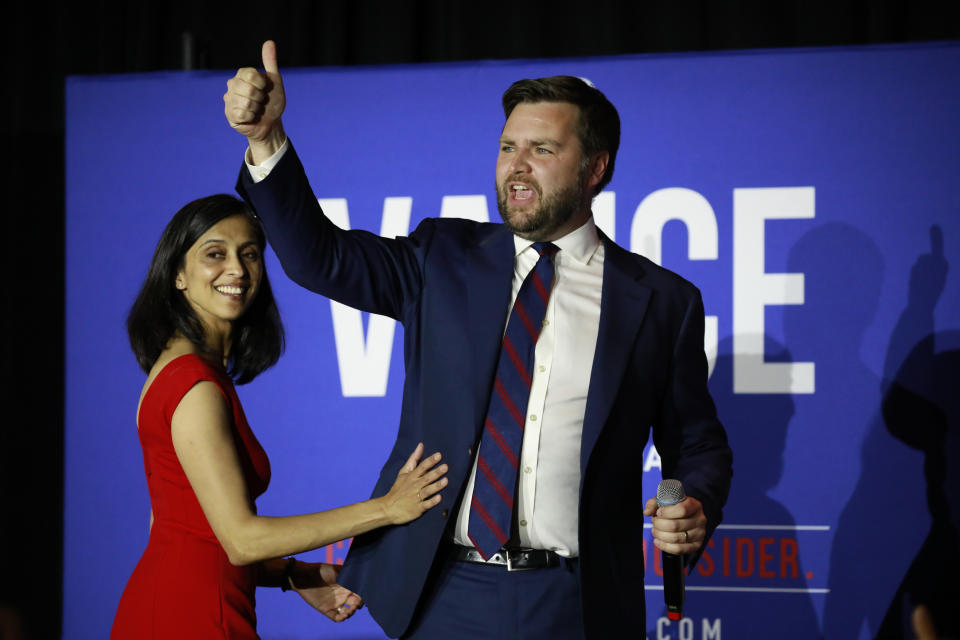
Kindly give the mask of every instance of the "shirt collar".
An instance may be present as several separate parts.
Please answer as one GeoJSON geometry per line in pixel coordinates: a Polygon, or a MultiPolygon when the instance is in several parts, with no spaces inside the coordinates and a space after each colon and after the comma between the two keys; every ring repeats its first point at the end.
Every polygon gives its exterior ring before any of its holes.
{"type": "MultiPolygon", "coordinates": [[[[584,264],[588,264],[601,244],[593,216],[590,216],[585,223],[575,230],[560,238],[552,241],[561,251],[563,255],[568,256],[584,264]]],[[[532,245],[533,241],[514,235],[515,255],[516,257],[532,245]]]]}

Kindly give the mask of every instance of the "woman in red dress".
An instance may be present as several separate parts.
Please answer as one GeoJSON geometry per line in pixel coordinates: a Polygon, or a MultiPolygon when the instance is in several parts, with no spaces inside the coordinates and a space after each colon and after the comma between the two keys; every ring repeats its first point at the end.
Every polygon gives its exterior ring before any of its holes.
{"type": "Polygon", "coordinates": [[[263,263],[265,237],[244,203],[225,194],[192,201],[175,215],[161,237],[144,284],[129,314],[128,331],[137,360],[148,376],[140,398],[137,421],[152,507],[149,542],[122,595],[111,634],[111,639],[257,639],[254,592],[257,585],[294,589],[306,602],[337,622],[347,619],[362,603],[359,597],[336,584],[336,566],[301,562],[284,556],[313,549],[383,526],[408,522],[440,502],[446,468],[437,453],[421,461],[422,444],[411,455],[387,495],[325,512],[285,517],[258,517],[254,499],[265,491],[270,477],[269,461],[247,423],[232,383],[245,384],[276,362],[283,348],[283,331],[263,263]]]}

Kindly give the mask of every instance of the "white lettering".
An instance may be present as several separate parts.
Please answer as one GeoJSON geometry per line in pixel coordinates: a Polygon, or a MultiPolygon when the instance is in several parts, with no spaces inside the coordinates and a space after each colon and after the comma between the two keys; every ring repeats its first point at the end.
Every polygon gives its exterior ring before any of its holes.
{"type": "Polygon", "coordinates": [[[328,198],[330,199],[319,198],[318,201],[327,218],[338,227],[345,230],[350,228],[347,204],[346,198],[328,198]]]}
{"type": "Polygon", "coordinates": [[[662,252],[662,231],[667,222],[677,220],[683,222],[687,228],[688,236],[688,256],[690,260],[716,260],[718,256],[718,232],[715,214],[709,202],[698,192],[684,188],[666,188],[655,191],[644,198],[637,208],[632,222],[631,233],[631,250],[645,256],[657,264],[661,264],[662,252]]]}
{"type": "Polygon", "coordinates": [[[657,640],[670,640],[671,637],[669,631],[664,632],[664,628],[670,627],[670,619],[663,617],[657,619],[657,640]]]}
{"type": "MultiPolygon", "coordinates": [[[[396,323],[393,319],[370,313],[366,339],[363,334],[363,317],[360,311],[331,300],[331,314],[343,397],[382,397],[386,392],[396,323]]],[[[412,197],[389,197],[384,200],[380,234],[386,238],[409,234],[412,197]]],[[[320,204],[329,219],[341,229],[350,230],[350,224],[346,198],[319,199],[320,204]]]]}
{"type": "MultiPolygon", "coordinates": [[[[635,212],[631,228],[631,250],[644,256],[659,265],[662,260],[662,240],[663,228],[669,221],[676,220],[683,222],[687,229],[688,244],[687,251],[689,260],[716,260],[718,256],[718,229],[715,213],[708,201],[698,192],[685,188],[664,188],[653,192],[643,199],[635,212]]],[[[716,363],[719,335],[717,316],[707,315],[705,321],[704,348],[708,363],[708,377],[712,374],[716,363]]]]}
{"type": "Polygon", "coordinates": [[[643,472],[646,472],[654,468],[658,469],[662,469],[661,463],[661,459],[655,447],[651,444],[648,450],[644,461],[643,472]]]}
{"type": "Polygon", "coordinates": [[[615,210],[615,192],[610,192],[604,191],[594,197],[591,208],[596,226],[613,241],[616,241],[615,210]]]}
{"type": "Polygon", "coordinates": [[[445,218],[460,218],[472,220],[479,222],[489,222],[489,215],[486,196],[482,195],[452,195],[448,196],[443,196],[441,204],[440,217],[445,218]]]}
{"type": "MultiPolygon", "coordinates": [[[[712,620],[705,618],[701,618],[701,638],[704,640],[721,640],[721,619],[719,618],[712,620]]],[[[678,622],[678,640],[694,640],[696,627],[693,619],[684,617],[678,622]]],[[[657,640],[671,640],[673,637],[670,631],[671,621],[665,617],[661,617],[657,619],[657,640]]]]}
{"type": "Polygon", "coordinates": [[[702,621],[702,636],[703,640],[721,640],[721,619],[719,618],[712,620],[712,625],[710,620],[703,618],[702,621]]]}
{"type": "Polygon", "coordinates": [[[713,372],[716,364],[718,351],[719,331],[718,317],[711,315],[705,315],[704,322],[704,348],[708,366],[708,380],[713,372]]]}
{"type": "MultiPolygon", "coordinates": [[[[809,219],[815,216],[815,187],[787,187],[779,188],[739,188],[733,190],[733,308],[734,393],[814,393],[814,362],[765,363],[765,306],[804,304],[804,273],[765,273],[765,221],[769,219],[809,219]]],[[[716,260],[718,255],[718,234],[716,216],[709,202],[701,194],[686,188],[675,187],[656,190],[643,199],[635,211],[630,232],[631,251],[645,255],[659,265],[662,259],[662,232],[668,221],[677,220],[686,225],[688,241],[687,253],[689,260],[716,260]]],[[[331,301],[331,308],[343,395],[348,396],[385,396],[396,322],[386,317],[371,315],[365,337],[362,313],[331,301]]],[[[486,197],[482,195],[450,195],[442,197],[440,217],[490,221],[486,197]]],[[[386,238],[410,233],[412,197],[385,197],[380,232],[386,238]]],[[[593,199],[593,211],[598,228],[615,241],[616,192],[603,192],[593,199]]],[[[705,316],[704,344],[709,376],[715,367],[719,337],[718,317],[705,316]]],[[[346,199],[339,198],[319,200],[330,221],[344,229],[351,228],[346,199]]],[[[645,461],[645,471],[660,464],[659,457],[653,449],[645,461]]]]}
{"type": "Polygon", "coordinates": [[[733,319],[734,393],[779,393],[814,394],[814,362],[770,363],[764,361],[765,307],[773,305],[798,305],[804,303],[804,273],[765,273],[765,220],[770,219],[809,219],[815,216],[815,187],[733,189],[734,237],[733,255],[734,261],[733,287],[734,309],[733,319]]]}
{"type": "Polygon", "coordinates": [[[386,197],[384,201],[380,233],[381,237],[394,238],[401,236],[409,235],[412,204],[412,197],[386,197]]]}

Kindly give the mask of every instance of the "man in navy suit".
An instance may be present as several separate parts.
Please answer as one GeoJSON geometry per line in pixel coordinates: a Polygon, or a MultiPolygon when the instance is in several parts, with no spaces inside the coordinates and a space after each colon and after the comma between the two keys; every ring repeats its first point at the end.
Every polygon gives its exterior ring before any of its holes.
{"type": "Polygon", "coordinates": [[[729,489],[732,457],[706,386],[707,366],[703,348],[704,312],[699,290],[682,278],[616,245],[596,229],[589,206],[612,176],[620,134],[619,114],[601,92],[579,79],[566,76],[518,81],[503,94],[505,121],[496,168],[497,197],[503,225],[452,219],[425,219],[409,237],[385,239],[363,231],[341,231],[324,217],[280,120],[286,101],[272,41],[263,46],[264,73],[246,67],[228,82],[225,112],[230,125],[248,138],[249,148],[237,188],[259,215],[287,274],[302,286],[356,308],[393,317],[404,325],[406,376],[398,438],[372,493],[385,494],[409,451],[419,442],[442,453],[450,469],[442,506],[407,524],[356,537],[338,581],[363,597],[375,618],[391,638],[584,638],[641,637],[645,633],[642,541],[643,515],[652,516],[655,547],[695,560],[718,522],[729,489]],[[474,548],[470,522],[478,479],[477,460],[507,320],[523,281],[540,258],[533,242],[554,244],[552,286],[535,353],[523,426],[510,537],[493,557],[474,548]],[[652,497],[641,513],[636,495],[641,486],[641,456],[651,430],[665,476],[682,480],[688,499],[660,510],[652,497]]]}

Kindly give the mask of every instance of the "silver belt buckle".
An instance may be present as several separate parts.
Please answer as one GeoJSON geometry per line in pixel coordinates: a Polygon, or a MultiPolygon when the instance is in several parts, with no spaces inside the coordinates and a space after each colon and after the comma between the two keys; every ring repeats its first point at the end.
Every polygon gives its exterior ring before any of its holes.
{"type": "Polygon", "coordinates": [[[517,571],[521,571],[530,570],[532,567],[514,567],[512,563],[512,551],[510,550],[504,549],[503,552],[506,558],[506,564],[508,572],[517,571]]]}

